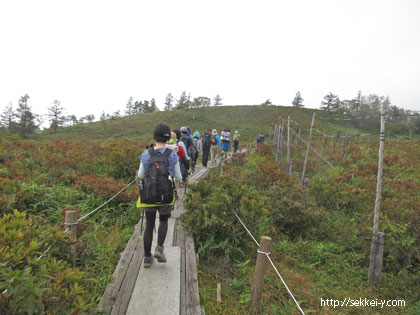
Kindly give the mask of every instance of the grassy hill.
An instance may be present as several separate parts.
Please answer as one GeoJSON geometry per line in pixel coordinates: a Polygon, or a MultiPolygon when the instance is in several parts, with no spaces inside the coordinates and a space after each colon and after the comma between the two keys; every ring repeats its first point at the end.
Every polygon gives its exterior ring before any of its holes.
{"type": "MultiPolygon", "coordinates": [[[[318,117],[324,117],[324,113],[317,110],[282,106],[241,106],[225,106],[201,108],[192,110],[175,110],[138,115],[91,123],[81,123],[74,126],[60,128],[56,134],[52,134],[50,130],[46,130],[41,133],[41,137],[45,140],[74,140],[86,138],[101,140],[113,140],[126,139],[149,140],[155,125],[161,122],[167,124],[173,129],[177,129],[183,126],[190,126],[192,130],[202,132],[209,128],[215,128],[219,131],[227,127],[233,131],[238,129],[244,141],[253,141],[259,131],[268,137],[270,131],[279,121],[279,117],[285,118],[289,116],[295,121],[301,124],[301,128],[306,129],[310,127],[311,118],[314,111],[319,112],[318,117]]],[[[348,134],[359,134],[358,130],[348,125],[334,123],[317,117],[316,127],[330,134],[335,134],[346,129],[348,134]]]]}

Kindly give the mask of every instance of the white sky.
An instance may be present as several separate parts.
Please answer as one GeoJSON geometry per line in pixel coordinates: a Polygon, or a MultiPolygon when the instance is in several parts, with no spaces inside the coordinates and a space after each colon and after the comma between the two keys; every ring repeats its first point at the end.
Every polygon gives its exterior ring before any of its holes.
{"type": "Polygon", "coordinates": [[[15,108],[19,98],[27,92],[31,98],[30,103],[35,113],[43,114],[55,99],[59,99],[67,114],[74,114],[78,117],[93,113],[98,118],[103,109],[110,114],[119,109],[123,111],[128,98],[133,95],[134,101],[155,98],[161,110],[167,93],[172,93],[177,99],[183,90],[190,92],[192,97],[221,95],[224,104],[260,104],[269,98],[275,104],[289,106],[297,91],[301,92],[306,107],[318,108],[323,97],[331,91],[342,99],[352,99],[360,89],[364,95],[373,93],[390,97],[392,104],[408,109],[420,110],[420,0],[318,0],[258,1],[210,0],[129,1],[81,0],[64,1],[2,0],[0,6],[0,111],[4,109],[11,100],[15,108]]]}

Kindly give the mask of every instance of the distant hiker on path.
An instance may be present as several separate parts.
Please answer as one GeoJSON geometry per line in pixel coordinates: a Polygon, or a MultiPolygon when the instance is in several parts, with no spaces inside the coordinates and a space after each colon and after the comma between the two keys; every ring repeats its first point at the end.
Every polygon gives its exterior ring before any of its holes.
{"type": "MultiPolygon", "coordinates": [[[[187,169],[189,169],[189,166],[190,164],[186,154],[183,148],[178,143],[177,145],[177,140],[176,133],[172,132],[171,133],[171,139],[166,143],[166,147],[172,150],[176,153],[177,153],[180,163],[180,167],[182,166],[187,169]]],[[[182,170],[181,173],[182,175],[182,170]]]]}
{"type": "Polygon", "coordinates": [[[240,135],[238,131],[235,131],[234,135],[233,136],[233,153],[236,153],[238,149],[238,147],[240,135]]]}
{"type": "Polygon", "coordinates": [[[211,144],[212,135],[210,129],[207,129],[202,138],[202,145],[203,153],[202,162],[204,167],[207,167],[209,152],[210,154],[211,144]]]}
{"type": "Polygon", "coordinates": [[[168,222],[175,199],[173,177],[182,182],[182,177],[179,164],[179,159],[176,153],[166,147],[166,142],[170,140],[171,130],[166,124],[160,124],[155,127],[153,134],[156,143],[154,147],[143,152],[140,157],[140,165],[138,175],[140,182],[140,197],[137,203],[137,207],[143,208],[146,216],[146,226],[143,239],[144,247],[144,268],[148,268],[152,265],[155,256],[158,262],[166,262],[166,258],[164,254],[164,243],[168,228],[168,222]],[[151,248],[153,236],[153,229],[155,225],[156,213],[159,210],[159,221],[157,246],[153,257],[151,253],[151,248]]]}
{"type": "Polygon", "coordinates": [[[219,151],[221,147],[220,138],[216,129],[213,129],[212,133],[211,144],[210,155],[211,153],[211,163],[216,163],[216,161],[218,157],[219,151]]]}
{"type": "Polygon", "coordinates": [[[231,136],[230,130],[229,128],[225,128],[221,133],[221,137],[220,138],[222,142],[222,157],[223,155],[226,160],[230,146],[231,136]]]}
{"type": "Polygon", "coordinates": [[[188,172],[190,165],[190,158],[188,154],[187,148],[183,141],[179,140],[181,139],[181,134],[180,130],[174,130],[175,133],[177,137],[177,144],[182,147],[186,155],[186,159],[187,159],[188,163],[187,165],[183,164],[181,166],[181,171],[183,178],[184,182],[186,180],[188,176],[188,172]]]}
{"type": "Polygon", "coordinates": [[[193,140],[196,150],[194,158],[193,156],[192,167],[192,172],[196,171],[195,170],[196,162],[199,156],[200,152],[202,152],[202,142],[200,138],[200,133],[197,131],[196,131],[193,136],[193,140]]]}
{"type": "Polygon", "coordinates": [[[256,140],[257,144],[264,143],[264,135],[260,133],[259,132],[256,138],[256,140]]]}

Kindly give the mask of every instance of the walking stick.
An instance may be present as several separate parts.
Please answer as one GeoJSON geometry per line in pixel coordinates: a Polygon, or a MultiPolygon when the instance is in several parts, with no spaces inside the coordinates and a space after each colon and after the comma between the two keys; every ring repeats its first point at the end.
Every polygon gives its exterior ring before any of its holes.
{"type": "Polygon", "coordinates": [[[141,236],[143,231],[143,226],[144,212],[144,208],[142,208],[141,224],[141,234],[140,232],[141,236]]]}

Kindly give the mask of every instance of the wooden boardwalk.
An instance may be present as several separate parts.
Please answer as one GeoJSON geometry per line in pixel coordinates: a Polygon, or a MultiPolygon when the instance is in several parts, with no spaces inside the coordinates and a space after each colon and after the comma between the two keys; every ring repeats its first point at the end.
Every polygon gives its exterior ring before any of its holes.
{"type": "MultiPolygon", "coordinates": [[[[201,309],[198,285],[196,256],[193,237],[181,226],[180,217],[185,210],[182,204],[184,193],[182,189],[176,202],[175,208],[168,222],[168,231],[164,245],[168,263],[159,263],[155,260],[151,268],[145,270],[142,265],[144,253],[140,222],[136,225],[133,233],[125,249],[113,274],[113,278],[106,289],[97,310],[104,314],[162,314],[201,315],[201,309]]],[[[190,176],[190,182],[194,182],[208,175],[209,169],[197,166],[195,173],[190,176]]],[[[156,232],[153,238],[152,251],[153,252],[157,237],[156,232]]],[[[209,163],[210,168],[216,165],[209,163]]],[[[158,227],[158,218],[156,225],[158,227]]]]}

